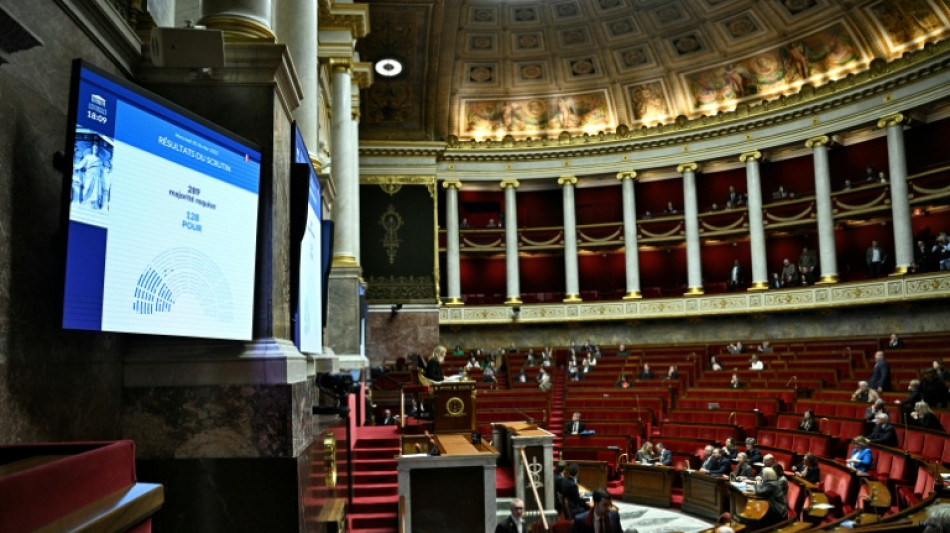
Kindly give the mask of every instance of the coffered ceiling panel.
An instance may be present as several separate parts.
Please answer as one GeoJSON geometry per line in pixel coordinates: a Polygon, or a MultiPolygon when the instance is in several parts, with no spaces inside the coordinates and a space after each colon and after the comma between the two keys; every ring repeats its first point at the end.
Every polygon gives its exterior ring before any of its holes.
{"type": "Polygon", "coordinates": [[[889,61],[928,43],[944,39],[950,31],[949,0],[370,0],[372,31],[360,46],[363,60],[376,61],[390,57],[405,60],[405,73],[391,80],[379,75],[363,99],[366,109],[361,124],[361,136],[372,139],[479,139],[511,136],[518,138],[607,131],[622,125],[633,128],[671,122],[679,116],[696,117],[733,109],[738,105],[796,92],[805,84],[814,86],[864,70],[875,57],[889,61]]]}

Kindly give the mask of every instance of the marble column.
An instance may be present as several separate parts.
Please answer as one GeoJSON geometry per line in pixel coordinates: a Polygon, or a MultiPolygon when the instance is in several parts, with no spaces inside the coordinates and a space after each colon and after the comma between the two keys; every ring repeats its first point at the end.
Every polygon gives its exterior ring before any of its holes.
{"type": "Polygon", "coordinates": [[[518,244],[518,233],[516,191],[520,184],[516,179],[506,179],[501,182],[500,187],[504,189],[505,205],[505,232],[507,296],[505,305],[519,305],[523,302],[520,297],[520,282],[518,244]]]}
{"type": "Polygon", "coordinates": [[[750,248],[752,267],[752,276],[749,290],[768,290],[767,260],[764,225],[762,207],[762,200],[760,170],[761,152],[757,151],[741,153],[738,159],[746,164],[747,200],[748,216],[750,232],[750,248]]]}
{"type": "Polygon", "coordinates": [[[303,95],[300,105],[294,112],[294,120],[310,152],[315,153],[318,147],[318,108],[320,88],[318,84],[317,33],[318,18],[317,2],[310,0],[280,0],[277,4],[275,18],[275,28],[281,42],[286,43],[290,51],[303,95]]]}
{"type": "Polygon", "coordinates": [[[812,137],[806,141],[805,145],[813,150],[816,207],[818,227],[819,247],[819,269],[822,277],[815,283],[822,284],[837,283],[838,279],[834,223],[832,206],[830,169],[828,157],[828,147],[830,140],[827,135],[812,137]]]}
{"type": "Polygon", "coordinates": [[[575,176],[566,175],[558,178],[558,185],[562,186],[563,212],[564,248],[566,293],[563,302],[568,303],[577,303],[583,301],[580,297],[579,290],[576,223],[574,193],[574,188],[578,180],[575,176]]]}
{"type": "Polygon", "coordinates": [[[200,0],[200,11],[201,17],[198,24],[225,32],[226,40],[264,40],[274,42],[276,38],[272,26],[272,0],[200,0]]]}
{"type": "Polygon", "coordinates": [[[907,121],[903,114],[899,113],[883,117],[878,123],[878,128],[886,128],[890,191],[891,195],[892,221],[894,232],[895,274],[906,274],[910,265],[914,258],[913,250],[914,245],[909,196],[907,181],[906,153],[904,145],[903,128],[907,121]]]}
{"type": "Polygon", "coordinates": [[[446,254],[447,298],[444,303],[448,306],[459,306],[464,304],[461,298],[460,281],[459,230],[458,207],[458,196],[462,183],[458,180],[445,180],[442,185],[446,190],[446,254]]]}
{"type": "Polygon", "coordinates": [[[337,196],[333,205],[334,233],[334,246],[333,267],[358,267],[359,245],[359,180],[358,169],[356,165],[358,153],[357,139],[354,130],[351,109],[352,74],[350,61],[345,59],[330,59],[332,75],[331,139],[332,161],[331,173],[336,184],[337,196]]]}
{"type": "Polygon", "coordinates": [[[625,270],[627,291],[623,298],[624,300],[641,299],[636,220],[636,212],[634,184],[637,178],[637,171],[624,171],[617,174],[617,179],[621,181],[622,190],[625,258],[625,270]]]}
{"type": "Polygon", "coordinates": [[[693,162],[678,165],[677,169],[683,176],[684,202],[684,220],[686,237],[687,257],[687,296],[704,294],[701,263],[698,211],[696,188],[696,172],[699,166],[693,162]]]}

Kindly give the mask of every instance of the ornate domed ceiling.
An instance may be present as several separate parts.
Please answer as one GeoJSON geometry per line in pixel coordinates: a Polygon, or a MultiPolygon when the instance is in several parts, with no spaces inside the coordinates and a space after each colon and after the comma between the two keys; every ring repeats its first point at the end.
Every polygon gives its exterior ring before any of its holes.
{"type": "Polygon", "coordinates": [[[876,57],[888,61],[945,37],[950,29],[950,0],[371,0],[371,34],[359,45],[363,61],[397,60],[404,69],[392,78],[380,74],[362,97],[361,137],[379,140],[443,140],[452,135],[461,139],[520,138],[612,131],[623,126],[634,129],[733,109],[742,102],[752,103],[798,91],[804,83],[814,86],[864,70],[876,57]]]}

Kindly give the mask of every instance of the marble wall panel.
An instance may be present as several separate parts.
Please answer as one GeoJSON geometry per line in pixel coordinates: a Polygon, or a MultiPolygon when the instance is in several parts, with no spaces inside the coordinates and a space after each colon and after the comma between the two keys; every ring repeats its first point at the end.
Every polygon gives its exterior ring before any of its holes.
{"type": "Polygon", "coordinates": [[[429,309],[403,309],[393,315],[388,308],[384,311],[370,311],[368,323],[368,338],[366,354],[371,366],[381,365],[383,361],[393,361],[398,357],[405,357],[410,353],[419,353],[428,356],[439,343],[439,317],[437,308],[433,307],[429,309]]]}

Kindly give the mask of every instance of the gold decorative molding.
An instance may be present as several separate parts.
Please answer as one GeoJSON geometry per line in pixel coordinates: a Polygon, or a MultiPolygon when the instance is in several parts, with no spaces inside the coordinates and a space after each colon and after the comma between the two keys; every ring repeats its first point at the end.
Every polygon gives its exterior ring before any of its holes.
{"type": "MultiPolygon", "coordinates": [[[[908,275],[837,284],[837,276],[833,277],[835,284],[821,284],[791,289],[768,289],[764,282],[752,286],[745,293],[705,294],[666,298],[630,299],[583,303],[578,295],[568,295],[564,302],[552,302],[522,305],[518,322],[536,324],[563,324],[567,322],[601,322],[657,319],[661,320],[744,314],[749,316],[776,313],[796,312],[893,303],[903,305],[917,301],[950,299],[950,272],[908,275]]],[[[439,310],[441,326],[456,326],[502,324],[511,324],[511,312],[509,306],[500,305],[443,307],[439,310]]]]}
{"type": "Polygon", "coordinates": [[[824,285],[837,284],[839,280],[837,273],[832,275],[824,275],[820,277],[816,284],[824,285]]]}
{"type": "Polygon", "coordinates": [[[677,166],[677,172],[682,174],[688,172],[696,172],[700,166],[695,162],[688,162],[686,163],[682,163],[677,166]]]}
{"type": "Polygon", "coordinates": [[[516,190],[520,186],[520,182],[515,179],[505,179],[500,182],[500,186],[502,189],[506,189],[510,187],[516,190]]]}
{"type": "Polygon", "coordinates": [[[806,140],[805,145],[808,148],[813,148],[817,146],[823,146],[830,145],[831,141],[830,137],[826,135],[821,135],[810,138],[806,140]]]}
{"type": "Polygon", "coordinates": [[[355,256],[347,254],[334,254],[332,262],[332,267],[357,268],[359,267],[359,264],[355,257],[355,256]]]}
{"type": "Polygon", "coordinates": [[[767,282],[753,282],[747,290],[751,292],[760,291],[765,291],[769,289],[769,286],[767,282]]]}
{"type": "Polygon", "coordinates": [[[444,180],[442,184],[444,189],[461,189],[463,184],[460,180],[444,180]]]}
{"type": "Polygon", "coordinates": [[[458,307],[463,306],[465,305],[463,301],[459,298],[447,298],[447,299],[443,301],[443,305],[448,306],[453,306],[458,307]]]}
{"type": "Polygon", "coordinates": [[[369,33],[370,23],[370,14],[369,3],[344,3],[331,0],[320,0],[318,6],[318,20],[319,30],[342,29],[349,30],[354,39],[365,37],[369,33]]]}
{"type": "Polygon", "coordinates": [[[564,299],[563,300],[564,303],[579,303],[583,301],[580,296],[579,294],[566,294],[564,299]]]}
{"type": "Polygon", "coordinates": [[[625,301],[642,299],[642,294],[638,291],[628,291],[621,299],[625,301]]]}
{"type": "Polygon", "coordinates": [[[333,57],[327,58],[326,62],[331,72],[343,72],[351,74],[352,73],[353,63],[351,58],[343,57],[333,57]]]}
{"type": "Polygon", "coordinates": [[[576,177],[572,175],[564,175],[559,177],[557,181],[558,185],[563,187],[565,185],[575,185],[579,181],[576,177]]]}
{"type": "Polygon", "coordinates": [[[630,179],[636,182],[637,176],[637,171],[622,171],[617,173],[616,178],[621,181],[625,179],[630,179]]]}
{"type": "Polygon", "coordinates": [[[881,129],[891,126],[898,126],[903,125],[909,122],[908,117],[901,113],[897,113],[882,117],[877,123],[877,127],[881,129]]]}
{"type": "Polygon", "coordinates": [[[374,83],[374,75],[373,64],[369,62],[357,62],[352,64],[352,82],[356,84],[361,89],[366,89],[374,83]]]}
{"type": "Polygon", "coordinates": [[[745,163],[749,161],[755,161],[757,162],[762,160],[763,156],[761,152],[757,150],[742,153],[739,157],[739,161],[745,163]]]}
{"type": "Polygon", "coordinates": [[[704,289],[701,287],[689,287],[684,295],[689,297],[696,296],[700,296],[704,294],[704,289]]]}
{"type": "Polygon", "coordinates": [[[200,19],[198,23],[208,28],[223,31],[226,42],[267,42],[272,43],[276,42],[276,35],[270,27],[259,21],[230,14],[228,15],[211,15],[200,19]]]}
{"type": "Polygon", "coordinates": [[[325,486],[329,488],[336,488],[337,480],[337,462],[336,457],[337,451],[336,440],[332,432],[325,431],[322,442],[323,446],[323,459],[325,474],[325,486]]]}
{"type": "Polygon", "coordinates": [[[509,306],[522,305],[523,303],[520,297],[516,296],[510,296],[505,300],[504,305],[509,306]]]}
{"type": "Polygon", "coordinates": [[[428,175],[422,175],[418,176],[410,175],[360,175],[360,185],[375,185],[390,184],[413,185],[435,185],[437,181],[436,176],[428,175]]]}

